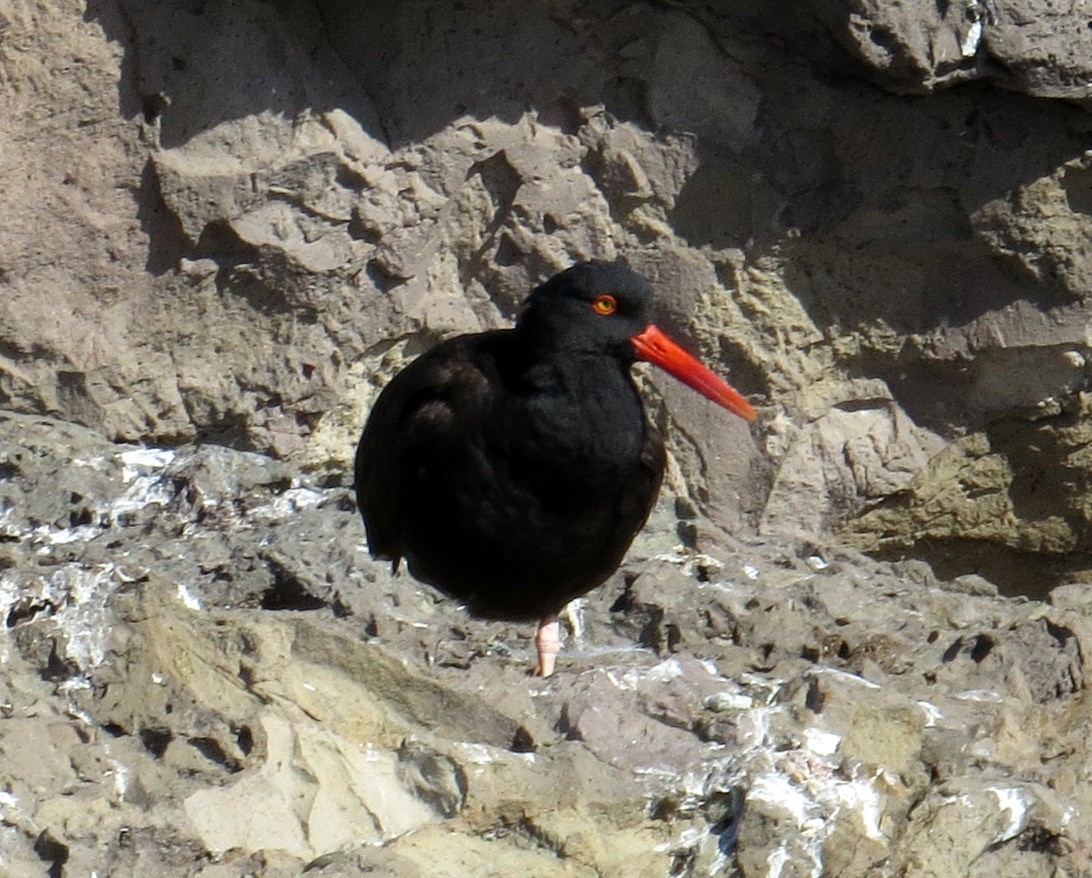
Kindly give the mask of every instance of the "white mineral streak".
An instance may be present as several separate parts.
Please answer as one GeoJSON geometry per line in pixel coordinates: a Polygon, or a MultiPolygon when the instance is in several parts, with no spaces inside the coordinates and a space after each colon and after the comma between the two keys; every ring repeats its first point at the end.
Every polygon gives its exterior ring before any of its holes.
{"type": "Polygon", "coordinates": [[[960,47],[963,57],[968,58],[973,57],[977,52],[981,42],[984,30],[984,22],[985,12],[977,0],[971,0],[964,12],[965,16],[971,23],[964,37],[960,47]]]}
{"type": "Polygon", "coordinates": [[[1021,788],[1008,787],[1010,788],[996,788],[991,791],[997,796],[1001,811],[1008,812],[1009,820],[1005,827],[994,837],[992,844],[999,844],[1015,837],[1026,828],[1029,803],[1027,793],[1021,788]]]}

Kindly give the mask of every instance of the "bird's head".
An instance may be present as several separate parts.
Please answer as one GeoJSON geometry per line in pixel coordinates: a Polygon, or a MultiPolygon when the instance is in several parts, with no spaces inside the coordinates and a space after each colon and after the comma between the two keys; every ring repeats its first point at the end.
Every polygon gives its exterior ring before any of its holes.
{"type": "Polygon", "coordinates": [[[545,345],[564,351],[610,354],[619,358],[633,360],[637,356],[630,339],[650,325],[652,310],[652,289],[647,280],[621,264],[595,261],[579,263],[553,277],[535,289],[524,302],[517,319],[517,328],[531,345],[545,345]]]}
{"type": "Polygon", "coordinates": [[[532,291],[517,317],[517,330],[525,343],[534,348],[546,347],[562,353],[607,354],[628,363],[640,359],[654,364],[713,401],[750,422],[756,418],[756,412],[742,396],[652,324],[653,296],[652,287],[646,279],[619,263],[591,261],[577,264],[553,277],[532,291]]]}

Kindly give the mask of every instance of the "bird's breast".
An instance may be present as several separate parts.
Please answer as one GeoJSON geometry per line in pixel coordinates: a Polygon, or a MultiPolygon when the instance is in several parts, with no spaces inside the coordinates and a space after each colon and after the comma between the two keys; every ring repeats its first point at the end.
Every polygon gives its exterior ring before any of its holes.
{"type": "Polygon", "coordinates": [[[554,392],[528,395],[518,407],[499,410],[495,440],[489,442],[512,469],[512,475],[518,481],[535,486],[543,497],[567,497],[570,503],[624,486],[640,463],[647,432],[643,408],[635,389],[629,382],[585,383],[573,393],[554,392]]]}

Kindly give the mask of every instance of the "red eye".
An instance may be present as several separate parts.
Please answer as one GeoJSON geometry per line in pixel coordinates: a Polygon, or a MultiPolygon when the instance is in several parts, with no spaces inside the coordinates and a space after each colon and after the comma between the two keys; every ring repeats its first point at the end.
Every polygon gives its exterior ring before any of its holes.
{"type": "Polygon", "coordinates": [[[593,305],[594,310],[599,314],[605,316],[613,314],[617,309],[617,303],[615,298],[610,295],[600,295],[594,300],[593,305]]]}

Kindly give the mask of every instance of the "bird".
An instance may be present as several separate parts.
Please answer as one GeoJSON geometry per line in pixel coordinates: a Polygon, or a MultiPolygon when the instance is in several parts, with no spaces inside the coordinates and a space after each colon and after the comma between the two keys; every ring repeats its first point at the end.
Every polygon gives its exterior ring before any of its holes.
{"type": "Polygon", "coordinates": [[[649,516],[662,482],[666,460],[664,438],[649,420],[630,369],[637,360],[649,361],[745,421],[754,421],[757,413],[745,398],[652,323],[653,288],[645,278],[620,262],[579,261],[533,289],[518,309],[514,327],[456,336],[432,347],[396,374],[374,401],[355,453],[354,486],[371,557],[391,562],[396,573],[403,558],[412,577],[461,602],[472,615],[492,620],[537,621],[535,675],[552,675],[560,647],[559,614],[567,603],[604,583],[620,565],[629,546],[649,516]]]}

